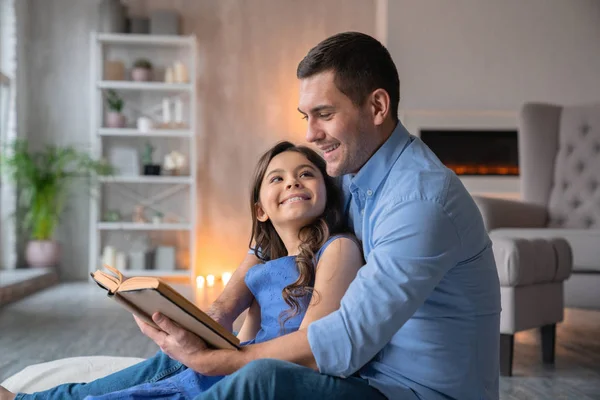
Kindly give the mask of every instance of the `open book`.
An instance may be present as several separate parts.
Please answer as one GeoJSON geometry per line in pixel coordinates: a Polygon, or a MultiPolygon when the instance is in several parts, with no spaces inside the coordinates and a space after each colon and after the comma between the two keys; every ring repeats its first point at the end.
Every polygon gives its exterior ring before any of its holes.
{"type": "Polygon", "coordinates": [[[98,285],[107,291],[109,296],[135,315],[155,328],[160,329],[152,320],[151,316],[156,312],[161,313],[175,322],[182,327],[194,333],[201,338],[210,346],[220,349],[239,349],[239,339],[181,295],[166,283],[155,277],[136,277],[126,278],[115,268],[105,265],[112,274],[98,270],[91,275],[98,285]]]}

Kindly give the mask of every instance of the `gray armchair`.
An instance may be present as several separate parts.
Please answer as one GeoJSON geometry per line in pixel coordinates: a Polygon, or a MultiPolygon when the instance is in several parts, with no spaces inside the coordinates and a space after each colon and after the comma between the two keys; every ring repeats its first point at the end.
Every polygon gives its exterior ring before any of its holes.
{"type": "Polygon", "coordinates": [[[479,197],[475,199],[482,213],[486,227],[491,237],[549,238],[554,237],[564,237],[571,246],[573,257],[572,275],[565,283],[565,304],[569,307],[600,309],[600,104],[583,106],[564,107],[546,104],[528,103],[521,109],[519,125],[519,159],[521,179],[521,202],[479,197]]]}
{"type": "Polygon", "coordinates": [[[543,104],[527,104],[521,109],[519,125],[519,159],[521,179],[521,202],[475,196],[475,200],[483,216],[486,227],[492,240],[500,277],[502,302],[500,355],[502,375],[511,375],[512,353],[514,332],[539,327],[541,335],[543,362],[553,363],[556,323],[563,320],[563,306],[600,309],[600,217],[600,105],[565,107],[543,104]]]}

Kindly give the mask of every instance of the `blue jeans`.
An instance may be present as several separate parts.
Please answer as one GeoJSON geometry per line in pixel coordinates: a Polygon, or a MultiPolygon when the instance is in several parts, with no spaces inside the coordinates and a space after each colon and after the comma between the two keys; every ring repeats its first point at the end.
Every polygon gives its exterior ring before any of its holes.
{"type": "MultiPolygon", "coordinates": [[[[286,398],[290,400],[311,398],[311,400],[362,399],[385,400],[385,396],[375,389],[369,386],[366,380],[358,377],[352,377],[344,379],[321,374],[311,369],[284,361],[269,359],[262,359],[251,362],[237,372],[222,379],[205,392],[198,396],[193,400],[220,399],[245,399],[254,400],[286,398]]],[[[178,374],[187,368],[180,363],[171,359],[162,352],[158,352],[154,357],[123,370],[89,383],[73,383],[61,385],[49,390],[32,394],[18,394],[15,400],[38,399],[82,399],[89,395],[99,395],[121,390],[144,383],[155,382],[178,374]]]]}
{"type": "Polygon", "coordinates": [[[21,393],[17,394],[15,400],[67,399],[83,399],[89,395],[99,395],[121,390],[140,384],[152,382],[156,382],[174,375],[186,369],[183,364],[170,358],[160,350],[156,355],[146,360],[122,370],[107,376],[88,383],[71,383],[60,385],[48,390],[31,394],[25,394],[21,393]]]}

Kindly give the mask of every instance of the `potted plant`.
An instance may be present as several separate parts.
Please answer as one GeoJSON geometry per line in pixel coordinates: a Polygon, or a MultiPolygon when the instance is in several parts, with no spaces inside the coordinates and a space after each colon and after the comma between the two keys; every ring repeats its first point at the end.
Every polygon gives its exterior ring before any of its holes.
{"type": "Polygon", "coordinates": [[[96,161],[86,154],[78,151],[71,147],[60,147],[49,145],[39,152],[30,152],[27,140],[17,140],[10,144],[0,156],[0,165],[4,170],[8,178],[16,184],[19,201],[17,215],[23,218],[21,225],[30,238],[26,248],[25,258],[30,266],[39,267],[55,266],[59,259],[59,243],[55,240],[54,235],[64,209],[68,194],[68,186],[73,179],[79,177],[88,177],[95,174],[104,175],[113,173],[113,168],[104,161],[96,161]]]}
{"type": "Polygon", "coordinates": [[[121,128],[125,127],[126,123],[126,119],[122,112],[124,105],[124,100],[118,95],[116,91],[111,89],[107,91],[106,97],[108,109],[106,123],[109,128],[121,128]]]}
{"type": "Polygon", "coordinates": [[[155,149],[149,141],[147,141],[142,152],[142,159],[144,175],[160,175],[161,171],[161,167],[160,164],[154,164],[153,159],[153,153],[155,149]]]}
{"type": "Polygon", "coordinates": [[[139,82],[152,81],[152,71],[153,67],[151,62],[146,59],[139,59],[135,61],[132,72],[132,79],[139,82]]]}

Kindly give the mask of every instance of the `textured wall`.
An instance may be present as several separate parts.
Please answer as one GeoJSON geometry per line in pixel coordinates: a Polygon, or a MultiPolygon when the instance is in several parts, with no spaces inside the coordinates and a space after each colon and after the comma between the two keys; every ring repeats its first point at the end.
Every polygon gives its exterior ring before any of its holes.
{"type": "MultiPolygon", "coordinates": [[[[303,141],[304,124],[296,110],[298,89],[295,73],[297,64],[310,48],[327,36],[341,31],[356,30],[375,35],[375,0],[308,0],[304,1],[286,0],[189,0],[171,1],[135,0],[127,2],[132,13],[142,14],[156,8],[177,9],[182,15],[183,34],[197,34],[199,46],[198,75],[198,173],[199,177],[198,210],[198,272],[204,274],[234,269],[245,253],[250,227],[248,199],[250,175],[258,156],[277,140],[303,141]]],[[[88,85],[89,58],[88,47],[89,33],[96,24],[96,0],[27,0],[29,4],[27,109],[29,137],[44,142],[88,144],[89,89],[88,85]]],[[[81,194],[73,197],[60,232],[60,238],[64,245],[62,276],[69,279],[86,279],[88,242],[87,199],[81,194]]]]}
{"type": "Polygon", "coordinates": [[[400,70],[402,93],[401,107],[405,109],[446,110],[502,110],[517,111],[524,101],[544,101],[571,104],[600,101],[600,0],[505,0],[501,1],[489,0],[390,0],[388,10],[388,46],[400,70]]]}

